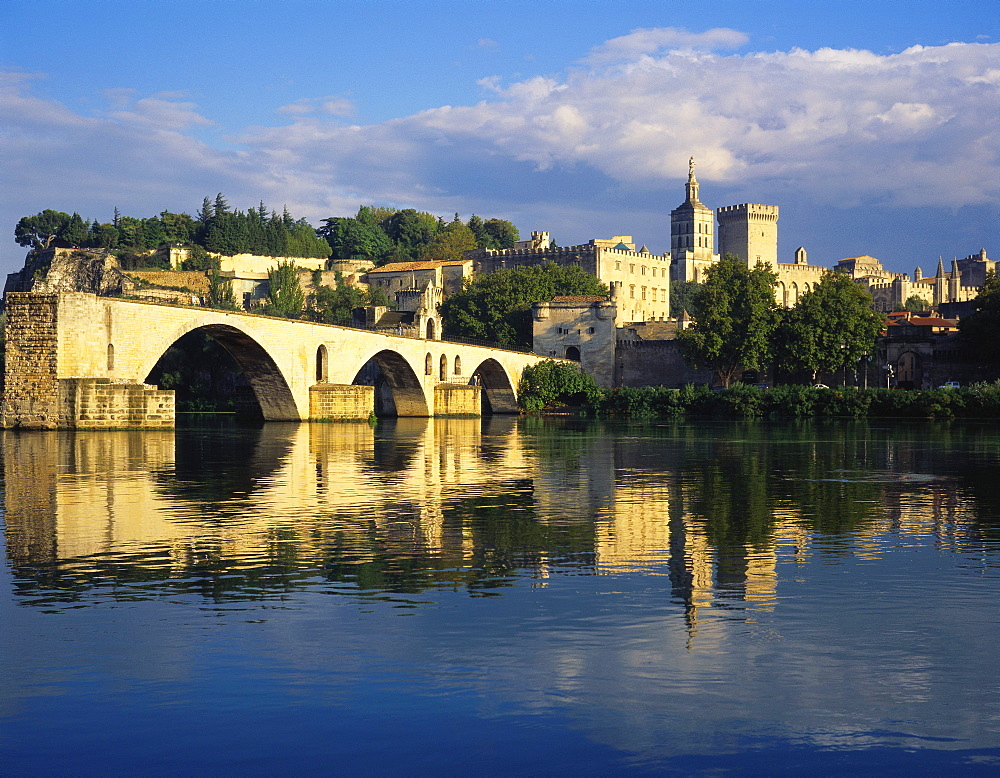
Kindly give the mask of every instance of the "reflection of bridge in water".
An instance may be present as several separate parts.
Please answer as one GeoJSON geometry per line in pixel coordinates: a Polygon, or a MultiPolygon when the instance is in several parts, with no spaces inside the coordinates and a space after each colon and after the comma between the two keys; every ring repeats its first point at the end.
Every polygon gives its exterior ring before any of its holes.
{"type": "MultiPolygon", "coordinates": [[[[744,523],[766,518],[762,534],[722,547],[702,503],[738,488],[700,470],[715,460],[691,456],[699,440],[659,442],[610,434],[586,425],[578,435],[529,420],[498,417],[490,419],[403,419],[378,425],[268,424],[262,428],[161,431],[3,433],[7,550],[24,594],[70,598],[96,584],[175,580],[208,596],[236,599],[267,595],[268,581],[279,590],[325,577],[353,592],[416,592],[437,587],[494,587],[521,571],[543,581],[553,566],[571,565],[599,574],[642,572],[668,577],[671,595],[684,603],[692,636],[709,606],[752,614],[776,608],[779,564],[803,563],[810,555],[813,535],[793,499],[770,501],[767,516],[742,516],[744,523]]],[[[930,521],[943,525],[962,509],[961,500],[941,503],[941,516],[928,515],[927,494],[871,513],[868,536],[930,521]]],[[[875,554],[878,545],[862,534],[845,553],[875,554]]],[[[869,499],[883,493],[866,486],[869,499]]],[[[817,485],[836,494],[837,484],[817,485]]]]}
{"type": "Polygon", "coordinates": [[[330,325],[190,307],[156,304],[77,293],[48,294],[11,293],[6,297],[7,333],[3,427],[161,427],[174,425],[173,393],[146,384],[157,362],[172,345],[189,333],[208,334],[230,353],[244,373],[265,421],[290,421],[326,418],[367,418],[376,407],[376,397],[397,416],[479,416],[482,407],[493,413],[517,413],[516,389],[523,368],[542,359],[534,355],[488,347],[413,338],[330,325]]]}

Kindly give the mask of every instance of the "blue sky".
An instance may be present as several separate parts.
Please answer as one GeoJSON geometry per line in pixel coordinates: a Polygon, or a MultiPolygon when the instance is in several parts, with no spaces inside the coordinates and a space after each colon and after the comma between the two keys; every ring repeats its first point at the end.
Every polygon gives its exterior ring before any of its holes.
{"type": "Polygon", "coordinates": [[[801,244],[817,265],[868,252],[895,270],[933,269],[939,258],[963,257],[983,247],[1000,259],[1000,9],[995,0],[979,2],[544,2],[337,2],[6,0],[0,6],[0,225],[0,272],[19,268],[25,251],[11,239],[17,219],[49,207],[108,222],[116,206],[126,215],[149,216],[163,210],[195,212],[204,197],[222,191],[234,207],[284,206],[314,223],[370,203],[512,219],[523,232],[547,228],[561,245],[626,233],[658,252],[668,248],[668,212],[682,200],[687,157],[696,156],[703,202],[712,207],[750,201],[780,205],[779,252],[785,262],[801,244]]]}

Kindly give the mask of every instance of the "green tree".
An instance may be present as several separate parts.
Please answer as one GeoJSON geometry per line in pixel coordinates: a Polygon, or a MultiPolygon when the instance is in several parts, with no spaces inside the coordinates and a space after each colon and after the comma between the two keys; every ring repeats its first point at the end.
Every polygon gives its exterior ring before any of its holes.
{"type": "Polygon", "coordinates": [[[545,360],[525,368],[520,378],[518,390],[518,403],[524,409],[530,411],[541,410],[547,406],[558,405],[573,405],[578,406],[587,403],[593,404],[602,394],[594,379],[577,365],[545,360]]]}
{"type": "Polygon", "coordinates": [[[467,282],[461,292],[451,295],[440,307],[446,336],[470,337],[490,340],[502,345],[530,348],[532,340],[531,308],[534,303],[550,300],[559,295],[607,295],[607,287],[596,278],[575,265],[561,266],[550,262],[543,265],[515,268],[484,275],[467,282]]]}
{"type": "Polygon", "coordinates": [[[72,218],[69,214],[49,209],[44,210],[33,216],[21,218],[15,227],[15,240],[19,245],[35,249],[47,246],[51,238],[59,238],[72,218]]]}
{"type": "Polygon", "coordinates": [[[431,240],[439,229],[438,219],[431,214],[410,209],[406,209],[393,213],[386,221],[384,227],[387,234],[394,244],[394,251],[391,258],[395,261],[417,260],[423,253],[424,248],[431,240]]]}
{"type": "Polygon", "coordinates": [[[1000,275],[990,269],[976,297],[972,302],[973,313],[961,319],[959,325],[962,344],[982,362],[996,362],[1000,357],[1000,275]]]}
{"type": "Polygon", "coordinates": [[[309,295],[305,318],[314,321],[334,324],[351,322],[353,309],[372,305],[385,304],[385,293],[379,289],[377,296],[347,284],[339,271],[335,273],[333,287],[321,284],[321,271],[315,271],[313,275],[313,293],[309,295]]]}
{"type": "Polygon", "coordinates": [[[784,313],[777,334],[777,367],[789,373],[808,372],[814,383],[818,372],[828,373],[856,367],[861,359],[873,352],[877,336],[885,324],[884,316],[872,309],[872,297],[846,274],[832,271],[824,274],[811,291],[802,295],[795,307],[784,313]]]}
{"type": "Polygon", "coordinates": [[[693,281],[671,281],[670,286],[670,316],[676,318],[681,316],[682,312],[687,311],[690,315],[693,305],[693,298],[701,287],[700,283],[693,281]]]}
{"type": "Polygon", "coordinates": [[[906,299],[903,306],[903,310],[914,313],[922,311],[926,309],[926,304],[924,300],[916,295],[912,295],[906,299]]]}
{"type": "Polygon", "coordinates": [[[520,239],[519,231],[517,227],[509,221],[501,219],[492,218],[486,220],[483,224],[483,228],[488,240],[492,245],[486,245],[481,247],[499,249],[508,249],[513,248],[515,242],[520,239]]]}
{"type": "Polygon", "coordinates": [[[332,217],[323,220],[324,224],[317,231],[329,244],[332,256],[339,259],[367,259],[377,264],[392,253],[393,246],[382,227],[372,221],[341,217],[332,217]]]}
{"type": "Polygon", "coordinates": [[[59,238],[63,241],[73,246],[85,246],[89,237],[89,229],[87,224],[78,213],[74,212],[60,233],[59,238]]]}
{"type": "Polygon", "coordinates": [[[752,271],[736,256],[727,253],[721,260],[706,271],[705,281],[692,299],[694,326],[679,333],[678,339],[682,354],[687,362],[695,367],[712,369],[723,386],[728,387],[741,369],[763,370],[770,361],[772,336],[778,321],[774,292],[776,275],[760,262],[752,271]]]}
{"type": "Polygon", "coordinates": [[[241,310],[236,299],[231,280],[222,277],[216,266],[208,274],[209,288],[208,300],[210,307],[226,310],[241,310]]]}
{"type": "Polygon", "coordinates": [[[269,291],[263,311],[266,315],[292,319],[299,318],[303,311],[305,299],[297,275],[296,266],[291,262],[279,262],[277,267],[268,271],[269,291]]]}
{"type": "Polygon", "coordinates": [[[425,260],[460,260],[465,252],[476,249],[478,244],[472,230],[457,218],[435,235],[425,249],[421,258],[425,260]]]}

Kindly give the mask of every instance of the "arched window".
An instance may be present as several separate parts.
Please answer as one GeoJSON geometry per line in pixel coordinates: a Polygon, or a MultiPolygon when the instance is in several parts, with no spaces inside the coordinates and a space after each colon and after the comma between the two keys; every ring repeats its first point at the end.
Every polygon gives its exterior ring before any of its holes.
{"type": "Polygon", "coordinates": [[[440,370],[439,377],[440,381],[446,381],[448,374],[448,360],[446,355],[442,354],[440,358],[440,370]]]}
{"type": "Polygon", "coordinates": [[[565,358],[571,360],[579,362],[581,358],[579,347],[571,346],[566,348],[565,358]]]}
{"type": "Polygon", "coordinates": [[[433,358],[430,352],[427,352],[425,359],[425,375],[429,376],[433,374],[433,358]]]}
{"type": "Polygon", "coordinates": [[[316,383],[325,383],[328,379],[328,352],[326,346],[322,344],[317,348],[316,359],[316,383]]]}
{"type": "Polygon", "coordinates": [[[461,375],[461,361],[460,356],[456,355],[454,361],[454,369],[453,371],[456,376],[461,375]]]}
{"type": "Polygon", "coordinates": [[[114,348],[113,344],[108,344],[107,349],[107,368],[109,371],[114,369],[115,365],[115,357],[114,348]]]}
{"type": "Polygon", "coordinates": [[[427,339],[435,339],[435,323],[433,319],[427,319],[426,334],[427,339]]]}

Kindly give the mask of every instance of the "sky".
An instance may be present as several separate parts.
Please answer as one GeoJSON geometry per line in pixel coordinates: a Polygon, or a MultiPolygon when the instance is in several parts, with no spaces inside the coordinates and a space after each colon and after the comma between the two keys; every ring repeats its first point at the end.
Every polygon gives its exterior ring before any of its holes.
{"type": "Polygon", "coordinates": [[[828,2],[513,0],[500,2],[309,0],[2,0],[0,12],[0,273],[19,270],[27,251],[12,240],[17,219],[51,208],[107,223],[115,212],[143,218],[165,211],[196,213],[204,199],[222,191],[231,206],[245,210],[262,202],[318,225],[329,216],[351,216],[364,204],[510,219],[526,238],[532,230],[548,230],[560,246],[627,233],[656,253],[669,250],[669,212],[683,201],[688,157],[695,157],[702,201],[711,208],[751,201],[779,206],[779,260],[791,263],[796,247],[805,246],[811,263],[830,266],[841,258],[870,253],[894,271],[925,270],[984,249],[1000,260],[1000,4],[995,0],[828,2]]]}

